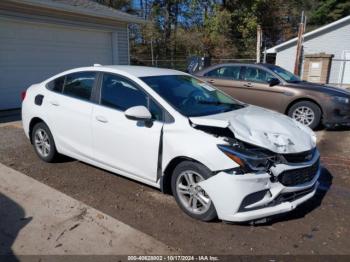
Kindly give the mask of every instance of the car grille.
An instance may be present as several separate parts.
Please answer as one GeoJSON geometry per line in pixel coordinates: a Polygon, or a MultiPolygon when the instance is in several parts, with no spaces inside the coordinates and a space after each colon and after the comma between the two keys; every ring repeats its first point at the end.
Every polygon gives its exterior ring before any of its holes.
{"type": "Polygon", "coordinates": [[[314,149],[312,150],[311,150],[299,153],[291,154],[283,154],[283,156],[287,162],[292,163],[300,163],[310,161],[314,155],[315,151],[315,149],[314,149]]]}
{"type": "Polygon", "coordinates": [[[282,193],[276,197],[273,201],[262,206],[259,206],[251,208],[246,208],[244,207],[255,202],[247,200],[253,197],[257,199],[253,200],[256,202],[260,200],[262,200],[257,198],[258,195],[263,197],[266,193],[267,190],[260,191],[249,195],[243,200],[239,209],[238,212],[245,212],[275,206],[285,202],[292,202],[303,197],[304,196],[310,193],[316,189],[316,185],[315,183],[312,187],[298,191],[286,193],[282,193]]]}
{"type": "Polygon", "coordinates": [[[307,167],[298,169],[288,170],[281,173],[278,177],[278,181],[285,186],[294,186],[306,183],[312,181],[313,179],[316,175],[319,168],[319,160],[318,160],[311,166],[307,167]]]}
{"type": "Polygon", "coordinates": [[[312,186],[312,187],[299,191],[287,193],[283,193],[281,194],[273,201],[273,205],[276,205],[285,202],[291,202],[296,200],[310,193],[315,190],[316,185],[312,186]]]}

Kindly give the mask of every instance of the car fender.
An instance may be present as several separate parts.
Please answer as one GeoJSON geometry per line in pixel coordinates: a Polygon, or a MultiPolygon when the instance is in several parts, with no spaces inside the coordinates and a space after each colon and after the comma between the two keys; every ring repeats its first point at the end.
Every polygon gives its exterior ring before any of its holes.
{"type": "Polygon", "coordinates": [[[46,124],[48,124],[46,110],[43,110],[43,107],[45,107],[45,97],[47,90],[44,89],[41,85],[42,84],[34,84],[28,88],[26,92],[26,96],[23,102],[22,103],[22,125],[26,136],[30,139],[30,133],[29,135],[30,129],[30,125],[31,121],[35,118],[39,118],[43,120],[46,124]],[[42,95],[44,96],[44,100],[42,105],[37,105],[34,103],[36,95],[42,95]]]}
{"type": "Polygon", "coordinates": [[[185,157],[199,162],[214,172],[217,171],[231,169],[238,166],[234,161],[227,157],[224,153],[220,151],[217,145],[227,143],[222,139],[193,128],[188,124],[187,128],[179,128],[179,125],[165,124],[163,129],[164,135],[163,133],[162,168],[163,173],[170,162],[177,157],[185,157]]]}

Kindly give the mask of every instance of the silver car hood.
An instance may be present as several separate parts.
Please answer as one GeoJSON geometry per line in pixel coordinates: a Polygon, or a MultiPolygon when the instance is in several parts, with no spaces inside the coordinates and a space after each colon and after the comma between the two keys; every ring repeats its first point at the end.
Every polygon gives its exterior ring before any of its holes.
{"type": "Polygon", "coordinates": [[[194,117],[190,117],[190,121],[196,125],[229,128],[234,134],[236,138],[245,142],[256,145],[277,153],[296,153],[310,150],[316,146],[316,137],[313,131],[309,128],[282,114],[266,109],[250,105],[244,108],[228,112],[208,116],[194,117]]]}

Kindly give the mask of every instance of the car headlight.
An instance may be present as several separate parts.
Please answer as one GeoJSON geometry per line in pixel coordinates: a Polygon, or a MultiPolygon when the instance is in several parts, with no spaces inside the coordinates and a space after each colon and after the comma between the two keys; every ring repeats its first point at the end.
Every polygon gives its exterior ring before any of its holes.
{"type": "Polygon", "coordinates": [[[334,96],[333,95],[333,99],[337,102],[341,103],[348,104],[350,103],[350,99],[348,97],[334,96]]]}
{"type": "Polygon", "coordinates": [[[252,172],[263,171],[267,171],[270,167],[273,160],[276,156],[267,154],[262,152],[258,152],[239,147],[235,147],[226,145],[218,145],[218,148],[224,153],[231,159],[240,166],[239,169],[235,169],[235,174],[242,174],[252,172]]]}

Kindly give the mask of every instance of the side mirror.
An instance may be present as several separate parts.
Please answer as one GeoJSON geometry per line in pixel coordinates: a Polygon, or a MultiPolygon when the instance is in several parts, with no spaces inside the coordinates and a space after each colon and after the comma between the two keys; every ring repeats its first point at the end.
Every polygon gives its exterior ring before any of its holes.
{"type": "Polygon", "coordinates": [[[272,86],[274,86],[280,84],[280,83],[279,79],[275,78],[271,78],[269,81],[269,85],[272,86]]]}
{"type": "Polygon", "coordinates": [[[152,116],[149,110],[144,106],[135,106],[126,110],[124,113],[127,118],[132,120],[143,121],[141,120],[145,121],[149,120],[153,117],[152,116]]]}

